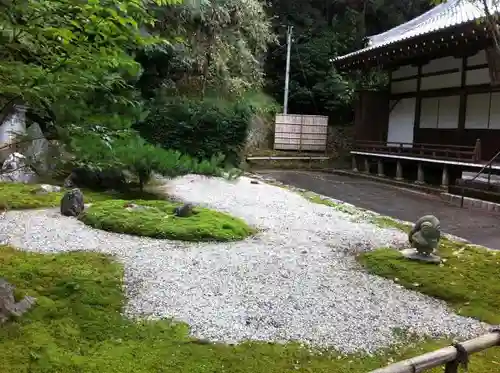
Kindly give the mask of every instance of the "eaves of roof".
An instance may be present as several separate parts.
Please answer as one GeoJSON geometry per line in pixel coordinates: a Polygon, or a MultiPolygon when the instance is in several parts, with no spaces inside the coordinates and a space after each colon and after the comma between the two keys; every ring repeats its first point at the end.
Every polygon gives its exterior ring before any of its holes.
{"type": "MultiPolygon", "coordinates": [[[[482,0],[449,0],[444,3],[438,5],[427,12],[401,25],[382,33],[369,37],[369,42],[367,47],[351,53],[333,58],[331,61],[335,63],[341,63],[346,60],[350,60],[360,58],[364,55],[377,50],[395,46],[410,40],[425,36],[430,36],[446,30],[451,29],[479,20],[485,16],[482,0]]],[[[498,0],[485,0],[489,3],[488,7],[489,13],[498,13],[500,6],[498,0]]]]}

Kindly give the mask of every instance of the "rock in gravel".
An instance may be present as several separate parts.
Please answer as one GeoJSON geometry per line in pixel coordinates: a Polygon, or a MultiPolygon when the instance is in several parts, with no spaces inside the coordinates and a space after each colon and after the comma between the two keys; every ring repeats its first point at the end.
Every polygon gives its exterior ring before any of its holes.
{"type": "Polygon", "coordinates": [[[177,207],[174,209],[174,213],[176,217],[189,217],[193,215],[193,205],[189,203],[188,203],[181,206],[177,207]]]}
{"type": "Polygon", "coordinates": [[[33,191],[34,194],[46,194],[54,192],[59,192],[63,189],[59,186],[58,186],[47,184],[40,184],[38,188],[33,191]]]}
{"type": "Polygon", "coordinates": [[[258,229],[259,233],[240,242],[220,243],[193,243],[145,238],[111,233],[89,228],[79,221],[55,214],[53,210],[8,211],[0,226],[0,240],[25,250],[44,252],[91,250],[112,255],[124,264],[125,274],[124,282],[127,301],[124,312],[128,317],[158,319],[169,318],[189,324],[192,337],[213,342],[238,343],[249,340],[276,342],[297,341],[311,346],[333,348],[343,353],[358,352],[374,352],[397,341],[395,329],[406,330],[419,336],[468,338],[483,333],[488,327],[476,320],[457,315],[443,302],[404,288],[392,281],[366,273],[355,261],[355,253],[383,246],[399,247],[407,241],[407,234],[395,229],[384,229],[361,219],[354,221],[349,214],[324,205],[312,203],[297,193],[261,182],[258,189],[246,177],[230,182],[222,179],[189,175],[164,182],[163,188],[174,198],[219,210],[243,219],[258,229]]]}
{"type": "Polygon", "coordinates": [[[63,216],[74,217],[78,216],[83,212],[84,208],[84,198],[83,194],[80,189],[76,188],[66,192],[61,200],[60,207],[60,211],[63,216]]]}

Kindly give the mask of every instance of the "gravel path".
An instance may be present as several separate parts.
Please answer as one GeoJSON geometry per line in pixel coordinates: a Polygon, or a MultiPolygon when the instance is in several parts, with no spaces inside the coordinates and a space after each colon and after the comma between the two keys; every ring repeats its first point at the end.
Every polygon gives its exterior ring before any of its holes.
{"type": "Polygon", "coordinates": [[[353,258],[355,252],[389,245],[400,246],[406,241],[406,235],[396,230],[379,228],[369,223],[349,221],[349,216],[330,207],[311,203],[296,193],[263,183],[253,184],[246,177],[234,182],[187,175],[169,182],[164,190],[180,199],[209,206],[239,216],[262,230],[257,236],[237,243],[219,244],[196,244],[148,239],[109,233],[88,228],[77,220],[60,216],[55,210],[19,211],[7,212],[0,226],[0,240],[22,249],[40,252],[55,252],[79,250],[94,250],[115,255],[125,264],[125,278],[128,301],[125,312],[130,316],[171,317],[189,323],[195,337],[231,343],[249,340],[281,341],[298,340],[317,347],[333,347],[343,352],[371,351],[388,346],[395,339],[394,328],[406,329],[419,335],[469,337],[482,333],[486,326],[474,320],[455,315],[441,302],[401,287],[393,282],[363,272],[353,258]]]}

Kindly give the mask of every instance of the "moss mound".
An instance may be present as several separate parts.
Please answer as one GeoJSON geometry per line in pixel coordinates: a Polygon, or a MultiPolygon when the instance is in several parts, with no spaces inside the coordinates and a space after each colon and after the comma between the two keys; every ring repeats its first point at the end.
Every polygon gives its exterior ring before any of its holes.
{"type": "MultiPolygon", "coordinates": [[[[54,207],[59,207],[61,199],[65,191],[45,193],[46,194],[38,193],[41,187],[37,184],[7,183],[0,183],[0,208],[16,209],[30,209],[54,207]]],[[[131,191],[124,193],[101,192],[91,191],[86,189],[82,189],[86,203],[91,203],[104,200],[119,198],[125,199],[134,198],[140,198],[144,199],[159,198],[150,193],[135,191],[131,191]]]]}
{"type": "Polygon", "coordinates": [[[95,203],[87,209],[81,217],[82,221],[92,227],[108,231],[157,238],[190,241],[231,241],[243,239],[256,232],[242,220],[223,213],[204,208],[194,207],[194,214],[189,217],[175,217],[174,209],[181,205],[167,201],[157,201],[136,200],[132,201],[118,200],[108,200],[95,203]],[[138,208],[130,208],[131,203],[138,208]]]}
{"type": "Polygon", "coordinates": [[[362,254],[358,258],[361,264],[365,266],[369,272],[390,279],[396,279],[403,286],[446,301],[459,313],[465,316],[473,317],[492,324],[500,324],[500,284],[496,279],[500,279],[500,252],[493,251],[443,239],[437,252],[445,261],[439,266],[434,264],[422,263],[406,259],[397,251],[385,248],[362,254]]]}

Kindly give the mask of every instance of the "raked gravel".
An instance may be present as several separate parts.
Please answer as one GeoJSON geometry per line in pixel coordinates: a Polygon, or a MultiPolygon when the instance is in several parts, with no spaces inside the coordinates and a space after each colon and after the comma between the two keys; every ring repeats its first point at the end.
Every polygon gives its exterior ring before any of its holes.
{"type": "Polygon", "coordinates": [[[364,272],[354,260],[354,253],[383,246],[401,247],[406,242],[406,234],[394,229],[382,229],[368,222],[353,222],[346,214],[327,206],[312,203],[301,196],[285,189],[263,183],[253,184],[245,176],[234,182],[190,175],[170,181],[163,186],[168,193],[183,200],[211,207],[240,217],[261,230],[256,236],[236,243],[188,243],[142,238],[104,232],[87,227],[75,219],[63,217],[55,210],[19,211],[7,212],[0,224],[0,240],[25,250],[40,252],[56,252],[80,250],[93,250],[116,255],[124,264],[127,301],[126,315],[153,318],[171,317],[189,324],[195,337],[221,342],[236,343],[246,340],[285,342],[295,340],[317,347],[332,347],[345,353],[361,351],[371,352],[395,342],[395,328],[407,330],[421,336],[452,336],[468,338],[484,332],[486,326],[472,319],[456,315],[442,302],[403,288],[396,283],[364,272]]]}

